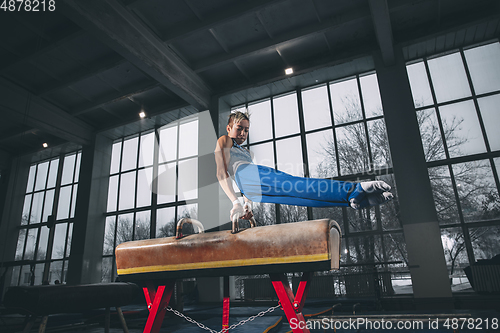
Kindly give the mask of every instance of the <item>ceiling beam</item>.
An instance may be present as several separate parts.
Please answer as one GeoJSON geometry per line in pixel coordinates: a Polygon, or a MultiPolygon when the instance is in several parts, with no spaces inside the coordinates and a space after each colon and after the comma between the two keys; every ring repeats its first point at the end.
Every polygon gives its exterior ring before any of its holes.
{"type": "Polygon", "coordinates": [[[173,30],[167,34],[163,34],[162,40],[167,43],[171,43],[177,40],[188,36],[197,32],[210,29],[222,24],[229,22],[229,21],[242,16],[248,13],[256,12],[266,7],[287,0],[255,0],[251,1],[237,1],[238,4],[227,8],[222,8],[212,15],[205,18],[200,22],[192,22],[176,25],[173,30]]]}
{"type": "Polygon", "coordinates": [[[322,20],[320,15],[319,14],[318,9],[314,0],[309,0],[309,1],[313,7],[314,11],[315,14],[318,21],[319,22],[323,21],[322,20]]]}
{"type": "Polygon", "coordinates": [[[358,10],[353,11],[339,15],[326,19],[319,23],[312,24],[304,27],[283,33],[273,38],[255,42],[236,49],[229,53],[217,55],[201,61],[193,65],[194,71],[198,73],[219,65],[234,61],[248,56],[275,49],[282,45],[303,39],[316,34],[323,33],[328,30],[342,27],[343,25],[355,23],[356,21],[370,19],[370,14],[368,9],[359,8],[358,10]]]}
{"type": "Polygon", "coordinates": [[[24,16],[21,16],[25,13],[20,12],[23,14],[19,15],[17,15],[15,19],[22,25],[41,38],[45,40],[50,42],[52,40],[51,36],[50,36],[43,31],[39,26],[35,26],[33,23],[25,18],[29,18],[29,15],[28,17],[24,16]]]}
{"type": "Polygon", "coordinates": [[[83,80],[101,73],[107,70],[117,67],[122,64],[128,62],[119,55],[112,55],[100,59],[88,65],[84,65],[63,80],[54,84],[45,86],[37,92],[38,96],[43,96],[60,89],[70,86],[83,80]]]}
{"type": "Polygon", "coordinates": [[[199,11],[199,9],[192,5],[190,1],[188,0],[182,0],[182,1],[191,11],[200,21],[202,20],[202,16],[199,11]]]}
{"type": "Polygon", "coordinates": [[[3,142],[12,140],[16,140],[23,137],[24,136],[30,134],[34,134],[38,132],[39,130],[32,127],[26,126],[21,126],[21,128],[18,128],[11,130],[3,132],[0,136],[0,142],[3,142]]]}
{"type": "Polygon", "coordinates": [[[395,64],[395,55],[394,51],[392,30],[388,5],[386,0],[369,0],[369,4],[373,23],[375,32],[382,56],[385,65],[388,66],[395,64]]]}
{"type": "Polygon", "coordinates": [[[415,27],[410,30],[401,31],[396,33],[396,38],[397,44],[403,47],[423,42],[442,36],[475,26],[477,26],[485,23],[494,22],[500,20],[500,13],[492,13],[489,15],[482,15],[479,13],[473,13],[469,12],[466,16],[467,17],[455,15],[456,19],[453,23],[446,23],[446,27],[441,26],[436,28],[432,27],[415,27]]]}
{"type": "Polygon", "coordinates": [[[251,79],[247,72],[242,67],[238,62],[239,61],[235,61],[234,64],[237,68],[247,80],[248,81],[252,80],[251,79]]]}
{"type": "MultiPolygon", "coordinates": [[[[54,38],[50,41],[42,41],[36,50],[27,50],[22,54],[18,55],[15,59],[9,62],[5,63],[0,66],[0,74],[2,74],[9,69],[14,66],[22,63],[31,61],[32,60],[63,45],[69,41],[81,36],[85,32],[80,29],[72,26],[73,27],[68,27],[62,30],[63,32],[58,36],[54,38]]],[[[28,43],[29,46],[33,44],[28,43]]]]}
{"type": "Polygon", "coordinates": [[[80,105],[79,107],[72,110],[69,113],[74,116],[81,115],[85,113],[89,112],[97,108],[99,108],[111,103],[119,101],[150,90],[155,88],[160,85],[156,82],[147,82],[138,84],[131,87],[125,91],[118,91],[95,100],[80,105]]]}
{"type": "Polygon", "coordinates": [[[93,128],[81,121],[70,115],[66,112],[43,99],[32,94],[13,82],[4,78],[0,78],[0,89],[3,93],[4,98],[0,99],[0,110],[3,116],[15,123],[17,123],[44,131],[64,140],[82,145],[90,144],[93,138],[93,128]]]}
{"type": "MultiPolygon", "coordinates": [[[[375,42],[368,44],[369,43],[360,44],[344,45],[339,51],[332,54],[327,54],[322,57],[316,57],[309,60],[303,61],[298,65],[294,65],[294,73],[292,77],[285,74],[283,70],[271,70],[257,76],[252,77],[248,82],[243,82],[220,87],[215,93],[220,96],[229,94],[251,88],[261,87],[267,84],[278,82],[284,79],[291,80],[295,80],[296,76],[312,72],[324,68],[340,65],[354,61],[361,58],[370,58],[377,46],[375,42]]],[[[373,70],[373,65],[369,64],[365,68],[361,65],[361,71],[373,70]]],[[[346,76],[352,75],[348,73],[346,76]]]]}
{"type": "MultiPolygon", "coordinates": [[[[152,118],[156,116],[162,115],[166,113],[180,109],[180,108],[189,107],[190,105],[186,102],[182,100],[178,100],[164,105],[152,108],[145,108],[145,113],[146,111],[147,118],[152,118]]],[[[121,122],[111,125],[113,126],[108,126],[100,128],[96,131],[99,133],[114,129],[123,126],[137,122],[137,116],[128,116],[130,117],[122,118],[121,122]]]]}
{"type": "Polygon", "coordinates": [[[209,109],[211,91],[207,84],[179,58],[153,33],[133,14],[117,0],[91,0],[83,2],[75,0],[62,1],[60,7],[62,12],[80,26],[94,35],[134,65],[185,100],[199,110],[209,109]]]}
{"type": "Polygon", "coordinates": [[[266,25],[266,24],[263,18],[262,19],[262,14],[259,12],[257,12],[256,15],[257,18],[260,24],[261,24],[269,38],[274,38],[274,37],[271,33],[266,25]]]}

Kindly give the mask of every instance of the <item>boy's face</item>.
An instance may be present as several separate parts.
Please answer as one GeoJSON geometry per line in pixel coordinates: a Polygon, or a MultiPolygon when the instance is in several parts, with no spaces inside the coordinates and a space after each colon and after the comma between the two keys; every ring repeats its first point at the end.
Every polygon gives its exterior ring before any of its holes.
{"type": "Polygon", "coordinates": [[[241,145],[247,138],[248,137],[249,127],[249,121],[244,119],[237,123],[233,123],[233,126],[227,125],[227,128],[228,136],[236,140],[237,143],[241,145]]]}

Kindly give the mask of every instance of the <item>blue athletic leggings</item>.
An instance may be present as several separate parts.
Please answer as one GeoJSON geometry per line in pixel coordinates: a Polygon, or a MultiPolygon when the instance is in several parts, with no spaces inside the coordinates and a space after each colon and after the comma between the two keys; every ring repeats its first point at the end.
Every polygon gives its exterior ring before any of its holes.
{"type": "Polygon", "coordinates": [[[235,180],[241,192],[249,199],[255,202],[285,204],[290,205],[314,207],[343,206],[349,206],[350,198],[355,198],[359,201],[363,201],[365,194],[359,183],[348,182],[325,179],[297,177],[265,166],[253,164],[243,164],[238,167],[235,176],[235,180]]]}

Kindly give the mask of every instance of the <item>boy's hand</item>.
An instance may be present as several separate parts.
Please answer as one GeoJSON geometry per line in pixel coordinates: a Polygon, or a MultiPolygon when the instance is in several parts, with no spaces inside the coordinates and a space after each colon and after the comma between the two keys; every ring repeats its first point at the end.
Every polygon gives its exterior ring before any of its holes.
{"type": "Polygon", "coordinates": [[[246,201],[243,207],[245,214],[245,215],[240,218],[245,219],[249,220],[254,216],[252,210],[252,202],[250,201],[246,201]]]}
{"type": "Polygon", "coordinates": [[[230,216],[231,222],[233,219],[233,215],[234,217],[237,213],[239,215],[239,219],[240,218],[245,215],[245,212],[242,205],[240,204],[238,200],[235,200],[233,203],[233,207],[230,212],[230,216]]]}
{"type": "Polygon", "coordinates": [[[250,205],[247,201],[243,207],[237,199],[233,203],[233,207],[230,212],[230,218],[232,222],[234,216],[237,214],[239,215],[239,219],[245,219],[247,220],[253,217],[252,209],[251,204],[250,205]]]}

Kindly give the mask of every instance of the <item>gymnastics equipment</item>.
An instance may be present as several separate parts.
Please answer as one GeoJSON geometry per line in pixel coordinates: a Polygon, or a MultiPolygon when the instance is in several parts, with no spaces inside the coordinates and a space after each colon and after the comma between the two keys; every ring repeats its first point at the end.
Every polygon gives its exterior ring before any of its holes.
{"type": "MultiPolygon", "coordinates": [[[[205,233],[202,224],[197,220],[186,218],[178,222],[176,236],[156,239],[142,240],[122,243],[115,249],[117,272],[121,281],[133,282],[142,285],[149,311],[149,315],[144,332],[159,332],[176,280],[180,278],[258,274],[269,274],[284,312],[289,322],[304,323],[304,325],[294,325],[293,332],[308,332],[302,312],[307,293],[312,272],[339,269],[340,245],[341,232],[339,226],[335,221],[326,219],[239,229],[237,216],[231,230],[205,233]],[[285,272],[303,272],[302,278],[295,296],[292,293],[285,272]],[[192,224],[198,228],[199,234],[182,235],[182,226],[187,223],[192,224]]],[[[223,327],[227,329],[227,321],[229,310],[229,295],[224,295],[223,327]]]]}

